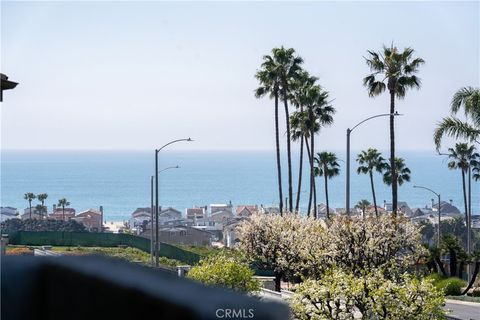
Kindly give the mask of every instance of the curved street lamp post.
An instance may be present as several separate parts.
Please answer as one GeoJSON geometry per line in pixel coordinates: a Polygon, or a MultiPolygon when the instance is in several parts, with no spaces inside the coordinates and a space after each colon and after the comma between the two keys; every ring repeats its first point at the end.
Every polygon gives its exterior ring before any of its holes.
{"type": "Polygon", "coordinates": [[[350,215],[350,136],[352,131],[363,123],[375,118],[381,117],[392,116],[399,116],[403,115],[396,112],[392,114],[391,113],[381,114],[369,117],[358,123],[350,129],[350,128],[347,129],[346,136],[347,140],[346,169],[346,211],[347,215],[350,215]]]}
{"type": "MultiPolygon", "coordinates": [[[[441,240],[440,234],[441,210],[441,198],[440,194],[437,193],[431,189],[430,189],[426,187],[414,185],[413,188],[418,188],[427,190],[436,195],[438,199],[438,223],[437,242],[437,248],[440,248],[440,238],[441,240]]],[[[432,204],[432,208],[433,210],[433,206],[432,204]]]]}
{"type": "Polygon", "coordinates": [[[189,142],[193,141],[190,137],[185,139],[180,139],[174,140],[164,145],[160,148],[155,150],[155,230],[155,256],[156,260],[155,264],[157,268],[159,265],[159,232],[158,228],[159,204],[159,189],[158,184],[159,186],[158,176],[159,172],[158,165],[158,155],[161,150],[170,145],[179,142],[185,141],[189,142]]]}

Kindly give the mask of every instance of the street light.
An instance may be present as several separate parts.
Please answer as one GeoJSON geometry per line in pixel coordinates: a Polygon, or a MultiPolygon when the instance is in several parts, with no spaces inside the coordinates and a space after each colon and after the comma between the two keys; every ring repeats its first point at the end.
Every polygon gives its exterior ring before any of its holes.
{"type": "MultiPolygon", "coordinates": [[[[154,196],[153,198],[154,192],[154,176],[151,176],[151,233],[150,250],[150,254],[151,264],[153,267],[154,261],[153,253],[154,251],[154,231],[153,224],[154,218],[153,214],[154,210],[154,196]]],[[[179,168],[178,164],[177,166],[166,167],[158,172],[160,173],[166,170],[173,169],[177,169],[179,168]]]]}
{"type": "MultiPolygon", "coordinates": [[[[427,190],[434,194],[438,197],[438,224],[437,243],[437,247],[440,248],[440,231],[441,213],[441,198],[440,194],[437,193],[431,189],[430,189],[426,187],[414,185],[413,187],[415,188],[419,188],[427,190]]],[[[433,210],[433,205],[432,208],[433,210]]]]}
{"type": "Polygon", "coordinates": [[[156,262],[155,264],[157,268],[159,265],[159,243],[158,239],[159,239],[158,229],[159,201],[158,172],[159,174],[158,165],[158,155],[161,150],[170,145],[175,143],[184,141],[189,142],[194,141],[190,138],[185,138],[187,139],[180,139],[174,140],[164,145],[160,148],[159,149],[155,149],[155,220],[156,218],[155,224],[156,228],[155,235],[155,249],[156,262]]]}
{"type": "Polygon", "coordinates": [[[359,126],[365,122],[375,118],[389,116],[399,116],[403,115],[396,112],[394,113],[380,114],[367,118],[362,121],[358,123],[350,129],[350,128],[347,129],[347,133],[346,134],[347,138],[347,142],[346,169],[347,169],[346,176],[346,212],[348,216],[350,213],[350,136],[352,131],[359,126]]]}

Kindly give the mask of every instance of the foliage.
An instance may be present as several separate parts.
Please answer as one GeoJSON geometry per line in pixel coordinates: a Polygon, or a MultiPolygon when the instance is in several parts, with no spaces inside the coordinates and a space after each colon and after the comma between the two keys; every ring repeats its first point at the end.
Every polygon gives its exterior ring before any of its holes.
{"type": "MultiPolygon", "coordinates": [[[[410,168],[406,167],[405,162],[403,158],[395,158],[395,171],[397,175],[397,181],[398,185],[402,185],[406,182],[410,182],[411,177],[411,173],[410,168]]],[[[383,176],[383,180],[385,184],[390,185],[392,184],[392,176],[390,164],[387,163],[385,168],[385,172],[383,176]]]]}
{"type": "Polygon", "coordinates": [[[246,220],[238,227],[240,243],[240,251],[244,252],[247,258],[254,261],[257,268],[265,270],[272,270],[278,275],[286,276],[292,279],[301,275],[317,267],[315,257],[320,257],[323,253],[323,247],[326,241],[323,241],[325,230],[323,222],[312,218],[303,218],[298,215],[290,214],[286,214],[282,217],[277,215],[253,214],[250,220],[246,220]]]}
{"type": "Polygon", "coordinates": [[[443,118],[441,122],[439,122],[434,134],[434,140],[437,150],[440,150],[442,140],[446,135],[458,139],[464,139],[477,142],[480,136],[480,88],[464,87],[457,91],[452,99],[451,106],[451,110],[452,116],[443,118]],[[455,116],[460,110],[462,108],[466,117],[466,121],[462,121],[455,116]]]}
{"type": "Polygon", "coordinates": [[[73,220],[65,221],[49,219],[48,220],[32,219],[20,220],[22,219],[9,219],[1,223],[1,229],[2,233],[12,233],[20,231],[52,231],[75,232],[82,232],[86,231],[84,225],[73,220]]]}
{"type": "MultiPolygon", "coordinates": [[[[53,251],[59,252],[63,254],[70,255],[99,255],[111,257],[118,258],[131,262],[141,263],[146,265],[150,264],[150,254],[138,249],[129,247],[123,248],[112,248],[90,247],[53,247],[53,251]]],[[[182,265],[183,263],[177,260],[171,259],[164,257],[159,257],[160,266],[161,265],[174,267],[178,265],[182,265]]]]}
{"type": "Polygon", "coordinates": [[[442,290],[445,295],[449,295],[453,296],[460,295],[462,290],[466,285],[465,281],[459,278],[455,277],[449,277],[451,278],[442,279],[435,283],[435,285],[438,289],[442,290]]]}
{"type": "Polygon", "coordinates": [[[421,319],[444,319],[445,317],[442,307],[444,299],[441,291],[437,289],[427,280],[417,278],[406,273],[401,273],[394,279],[385,277],[385,270],[372,270],[359,275],[355,275],[339,268],[332,268],[326,272],[320,280],[307,280],[296,287],[292,300],[292,308],[296,319],[421,319]]]}
{"type": "Polygon", "coordinates": [[[176,244],[175,246],[186,251],[192,252],[201,256],[208,256],[214,254],[215,254],[221,251],[221,249],[216,248],[208,246],[198,246],[190,245],[176,244]]]}
{"type": "Polygon", "coordinates": [[[417,227],[404,217],[398,217],[391,215],[383,215],[379,217],[370,217],[363,219],[356,217],[337,217],[328,229],[326,236],[327,241],[325,249],[327,253],[322,259],[323,264],[339,267],[354,274],[361,274],[365,271],[386,267],[392,264],[403,270],[417,263],[421,257],[426,256],[427,252],[421,244],[421,236],[417,227]]]}
{"type": "Polygon", "coordinates": [[[251,259],[257,262],[260,268],[269,269],[287,276],[291,279],[297,276],[320,278],[325,269],[336,266],[355,274],[395,264],[402,270],[417,263],[420,258],[427,255],[425,248],[421,245],[421,236],[418,228],[405,218],[386,215],[377,218],[371,217],[366,218],[337,216],[332,219],[328,228],[324,222],[289,214],[283,217],[272,215],[253,215],[250,221],[246,221],[239,227],[240,249],[251,259]]]}
{"type": "Polygon", "coordinates": [[[254,273],[246,262],[233,255],[223,253],[221,254],[212,255],[201,260],[198,265],[193,267],[188,273],[189,278],[203,283],[207,285],[224,287],[230,289],[246,293],[259,291],[260,287],[259,281],[253,278],[254,273]]]}
{"type": "Polygon", "coordinates": [[[7,246],[6,250],[6,254],[9,255],[33,255],[33,251],[26,247],[15,247],[7,246]]]}

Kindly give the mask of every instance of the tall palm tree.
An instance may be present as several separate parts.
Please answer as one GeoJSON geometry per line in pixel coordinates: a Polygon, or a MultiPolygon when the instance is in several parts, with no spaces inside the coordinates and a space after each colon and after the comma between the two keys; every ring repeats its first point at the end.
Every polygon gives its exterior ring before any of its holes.
{"type": "Polygon", "coordinates": [[[304,106],[302,102],[301,96],[304,89],[314,85],[318,78],[312,76],[305,70],[301,71],[293,84],[293,90],[290,99],[297,109],[290,117],[291,133],[291,137],[292,141],[296,141],[300,140],[299,172],[298,177],[297,191],[295,205],[295,212],[299,213],[299,208],[302,180],[303,164],[304,144],[309,131],[306,125],[308,116],[304,111],[304,106]]]}
{"type": "Polygon", "coordinates": [[[471,164],[475,164],[475,162],[479,155],[475,151],[475,147],[466,143],[457,143],[454,148],[448,148],[448,157],[450,160],[447,165],[449,169],[453,170],[458,169],[461,171],[462,182],[462,186],[465,214],[465,221],[468,227],[469,217],[469,207],[467,197],[467,191],[466,176],[471,164]]]}
{"type": "MultiPolygon", "coordinates": [[[[47,193],[37,194],[37,199],[41,202],[41,206],[44,207],[45,207],[44,201],[48,198],[48,194],[47,193]]],[[[46,211],[47,210],[42,209],[42,213],[46,211]]]]}
{"type": "Polygon", "coordinates": [[[24,194],[24,199],[28,201],[29,205],[29,217],[31,220],[32,216],[32,202],[36,197],[34,193],[29,192],[24,194]]]}
{"type": "Polygon", "coordinates": [[[287,135],[287,149],[288,171],[288,208],[291,213],[293,210],[293,190],[292,167],[291,161],[290,122],[288,102],[292,94],[292,91],[295,86],[295,83],[301,72],[301,66],[303,63],[303,59],[295,54],[295,50],[292,48],[285,49],[282,45],[282,47],[272,49],[272,55],[277,67],[277,73],[279,77],[280,90],[281,94],[281,99],[284,103],[285,118],[287,135]]]}
{"type": "Polygon", "coordinates": [[[312,202],[312,195],[314,202],[314,218],[317,214],[314,169],[314,155],[315,149],[314,141],[315,135],[322,127],[327,126],[333,123],[333,117],[335,110],[330,104],[328,92],[324,90],[320,85],[312,85],[314,86],[307,87],[303,89],[299,96],[299,102],[305,107],[305,111],[307,114],[307,120],[306,124],[309,129],[309,138],[310,146],[307,145],[307,152],[309,156],[310,170],[310,192],[308,210],[308,214],[310,214],[312,202]]]}
{"type": "Polygon", "coordinates": [[[385,168],[385,172],[383,176],[383,180],[385,184],[391,186],[393,182],[392,175],[392,171],[395,171],[397,175],[397,184],[400,186],[404,184],[406,182],[410,182],[411,178],[411,171],[407,166],[406,168],[405,160],[402,158],[395,158],[395,166],[394,170],[392,170],[389,163],[386,164],[385,168]]]}
{"type": "Polygon", "coordinates": [[[366,86],[370,97],[375,97],[388,90],[390,97],[390,165],[392,169],[392,179],[394,183],[391,184],[392,188],[392,209],[394,214],[396,213],[398,204],[398,197],[397,174],[395,170],[395,132],[394,128],[395,98],[404,99],[407,89],[415,88],[420,89],[420,79],[416,76],[419,66],[424,64],[424,60],[420,58],[413,58],[414,50],[411,48],[405,48],[403,52],[399,51],[393,44],[389,47],[384,46],[381,52],[368,51],[368,58],[366,58],[366,62],[372,73],[367,76],[363,80],[364,86],[366,86]]]}
{"type": "Polygon", "coordinates": [[[462,138],[474,142],[479,143],[480,137],[480,88],[464,87],[457,91],[454,95],[451,102],[451,110],[452,116],[444,118],[439,123],[434,133],[434,140],[437,150],[439,150],[441,146],[441,142],[444,136],[449,136],[457,139],[462,138]],[[462,108],[466,117],[466,121],[461,120],[455,116],[462,108]]]}
{"type": "Polygon", "coordinates": [[[64,222],[65,220],[65,207],[68,207],[70,204],[71,203],[66,200],[68,199],[63,198],[58,200],[58,206],[61,207],[62,207],[62,218],[64,222]]]}
{"type": "Polygon", "coordinates": [[[373,172],[383,173],[386,168],[387,164],[379,151],[375,149],[370,148],[366,151],[361,151],[356,160],[360,166],[356,169],[358,174],[369,174],[374,206],[375,214],[378,218],[378,211],[375,190],[373,176],[373,172]]]}
{"type": "Polygon", "coordinates": [[[356,205],[356,207],[362,210],[362,218],[365,218],[365,213],[367,208],[370,204],[370,202],[368,200],[364,199],[362,200],[360,200],[356,205]]]}
{"type": "Polygon", "coordinates": [[[279,205],[280,215],[283,211],[283,202],[282,181],[281,168],[280,153],[279,130],[279,123],[278,110],[280,90],[280,79],[276,63],[270,54],[263,57],[263,62],[260,70],[258,70],[255,76],[260,81],[260,86],[255,91],[255,96],[258,98],[268,95],[270,99],[274,99],[275,112],[274,113],[275,123],[276,151],[277,171],[279,195],[279,205]]]}
{"type": "Polygon", "coordinates": [[[39,214],[43,216],[45,211],[45,207],[43,205],[39,204],[35,206],[35,211],[39,213],[39,214]]]}
{"type": "Polygon", "coordinates": [[[334,177],[339,175],[340,171],[337,157],[334,153],[328,152],[320,152],[322,153],[317,153],[317,157],[315,157],[315,161],[317,165],[315,169],[315,175],[324,177],[325,188],[326,204],[326,211],[327,209],[326,216],[328,220],[330,218],[329,207],[328,184],[328,180],[334,177]]]}

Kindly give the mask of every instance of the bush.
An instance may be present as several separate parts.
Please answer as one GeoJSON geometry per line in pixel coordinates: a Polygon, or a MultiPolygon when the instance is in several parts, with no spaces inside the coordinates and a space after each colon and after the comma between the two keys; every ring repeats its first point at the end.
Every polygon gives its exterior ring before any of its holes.
{"type": "Polygon", "coordinates": [[[192,268],[188,273],[188,278],[198,281],[207,285],[219,286],[246,293],[259,291],[260,287],[259,281],[253,278],[254,272],[249,267],[249,265],[238,256],[232,256],[222,252],[221,254],[213,255],[201,260],[198,265],[192,268]]]}
{"type": "Polygon", "coordinates": [[[443,279],[433,284],[437,287],[437,288],[443,291],[445,295],[455,296],[461,294],[462,288],[466,287],[466,283],[463,280],[456,277],[453,277],[449,278],[443,279]]]}
{"type": "Polygon", "coordinates": [[[20,231],[50,231],[73,232],[84,232],[85,228],[83,224],[76,222],[78,221],[70,220],[66,221],[49,219],[48,220],[30,219],[23,220],[19,219],[9,219],[1,223],[0,228],[2,233],[11,234],[20,231]]]}
{"type": "Polygon", "coordinates": [[[442,308],[444,301],[443,293],[434,287],[430,281],[406,274],[400,274],[395,280],[384,276],[385,270],[380,269],[364,273],[361,277],[337,268],[333,268],[326,272],[320,280],[309,279],[297,286],[292,299],[292,308],[295,318],[304,320],[309,319],[413,319],[428,320],[445,318],[445,313],[442,308]]]}

